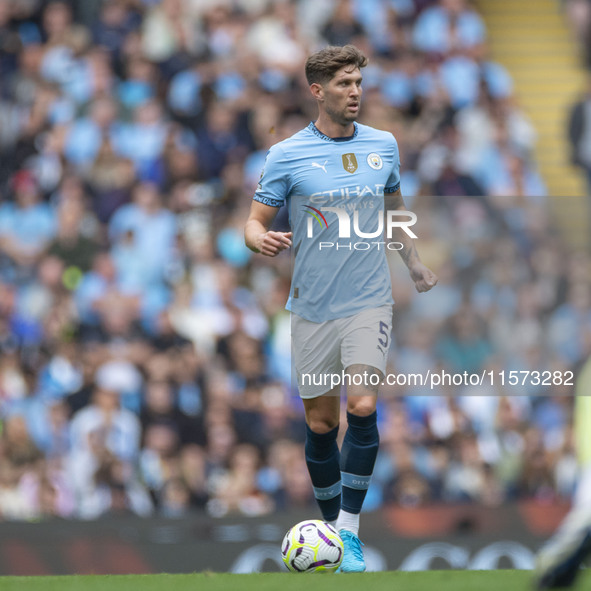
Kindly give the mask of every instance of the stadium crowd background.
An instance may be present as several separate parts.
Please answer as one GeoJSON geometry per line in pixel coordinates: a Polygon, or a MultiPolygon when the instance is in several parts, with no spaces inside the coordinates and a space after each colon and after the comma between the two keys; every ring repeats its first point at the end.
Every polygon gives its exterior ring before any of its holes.
{"type": "MultiPolygon", "coordinates": [[[[356,43],[371,59],[364,73],[363,122],[394,132],[401,150],[403,195],[418,216],[421,258],[441,276],[437,289],[417,297],[405,269],[393,258],[395,325],[390,371],[576,370],[591,352],[589,253],[571,251],[549,218],[544,186],[531,155],[537,136],[513,94],[510,75],[488,57],[485,26],[472,5],[464,0],[225,0],[88,0],[80,1],[0,0],[0,519],[93,518],[112,513],[178,516],[203,507],[212,515],[259,515],[292,507],[315,507],[303,456],[304,427],[301,404],[291,385],[289,315],[283,310],[290,282],[290,254],[273,259],[252,255],[243,245],[242,228],[268,147],[306,125],[316,112],[301,71],[307,53],[325,44],[356,43]]],[[[466,388],[389,388],[380,401],[381,450],[365,509],[372,510],[392,501],[409,507],[436,502],[499,504],[511,499],[568,500],[576,478],[572,424],[572,389],[556,386],[495,387],[466,388]]]]}

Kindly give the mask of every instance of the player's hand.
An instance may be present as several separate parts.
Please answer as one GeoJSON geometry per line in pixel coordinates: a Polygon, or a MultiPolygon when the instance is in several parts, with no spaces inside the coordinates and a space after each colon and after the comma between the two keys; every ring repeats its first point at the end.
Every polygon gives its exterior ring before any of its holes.
{"type": "Polygon", "coordinates": [[[414,281],[416,290],[420,293],[429,291],[431,289],[437,284],[438,278],[436,274],[423,264],[419,262],[414,265],[410,270],[409,268],[411,279],[414,281]]]}
{"type": "Polygon", "coordinates": [[[292,232],[284,232],[268,231],[260,236],[259,243],[257,246],[258,251],[262,254],[266,256],[274,257],[282,251],[292,246],[292,232]]]}

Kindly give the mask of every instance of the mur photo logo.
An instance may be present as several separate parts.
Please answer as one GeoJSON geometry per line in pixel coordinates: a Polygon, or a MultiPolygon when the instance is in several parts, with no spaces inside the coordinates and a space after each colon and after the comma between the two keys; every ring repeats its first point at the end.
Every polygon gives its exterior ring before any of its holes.
{"type": "Polygon", "coordinates": [[[394,229],[402,229],[411,239],[416,239],[417,235],[410,229],[417,223],[417,217],[415,213],[409,211],[389,210],[376,210],[374,223],[371,228],[361,228],[358,210],[348,211],[341,207],[324,206],[317,208],[304,204],[308,216],[305,235],[308,239],[321,238],[318,244],[319,250],[332,248],[354,250],[368,250],[375,247],[379,248],[384,247],[390,250],[400,250],[403,245],[399,242],[391,242],[394,235],[394,229]],[[335,220],[337,224],[337,234],[334,230],[324,237],[322,233],[334,226],[335,220]],[[353,237],[360,239],[356,241],[342,242],[341,239],[349,239],[353,237]],[[378,240],[385,236],[386,240],[378,240]]]}

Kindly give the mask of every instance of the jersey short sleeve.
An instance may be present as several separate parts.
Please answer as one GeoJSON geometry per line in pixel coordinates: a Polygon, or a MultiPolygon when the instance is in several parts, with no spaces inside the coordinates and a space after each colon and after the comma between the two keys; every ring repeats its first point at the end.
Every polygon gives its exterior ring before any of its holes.
{"type": "Polygon", "coordinates": [[[287,159],[281,147],[277,144],[269,149],[266,158],[262,173],[254,196],[254,200],[273,207],[280,207],[284,205],[291,188],[290,177],[290,172],[287,159]]]}
{"type": "Polygon", "coordinates": [[[393,143],[393,147],[394,155],[391,172],[384,190],[384,194],[389,194],[394,193],[400,189],[400,161],[398,145],[394,136],[390,136],[393,143]]]}

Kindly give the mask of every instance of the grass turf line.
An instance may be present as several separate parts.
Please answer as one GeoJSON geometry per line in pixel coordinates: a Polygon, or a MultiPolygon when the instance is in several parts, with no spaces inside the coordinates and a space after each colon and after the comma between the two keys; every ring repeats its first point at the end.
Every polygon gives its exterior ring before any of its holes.
{"type": "MultiPolygon", "coordinates": [[[[530,591],[532,587],[532,574],[528,571],[507,570],[485,571],[460,571],[445,570],[420,572],[388,572],[340,575],[328,574],[311,575],[307,574],[273,573],[242,575],[210,573],[179,574],[128,575],[45,576],[27,577],[0,577],[0,591],[131,591],[161,591],[165,589],[177,591],[302,591],[303,584],[307,591],[324,591],[328,588],[340,591],[359,591],[360,585],[372,591],[425,591],[433,589],[440,591],[530,591]]],[[[585,588],[585,582],[591,582],[591,576],[584,572],[579,580],[580,588],[585,588]]]]}

